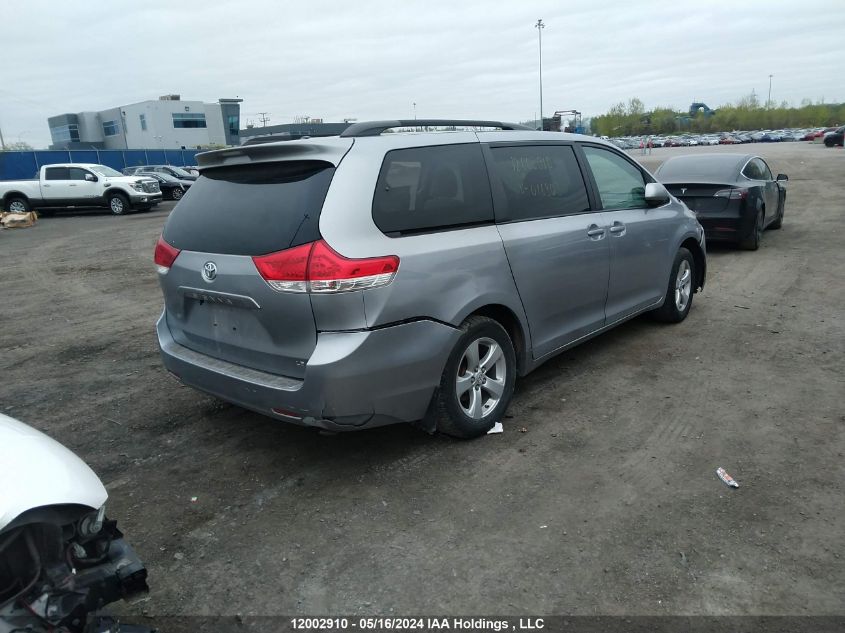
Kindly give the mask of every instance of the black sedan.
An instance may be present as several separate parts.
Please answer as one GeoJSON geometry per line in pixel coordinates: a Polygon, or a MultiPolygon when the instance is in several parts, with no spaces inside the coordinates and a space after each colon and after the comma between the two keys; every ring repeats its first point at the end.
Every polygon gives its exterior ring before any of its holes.
{"type": "Polygon", "coordinates": [[[134,175],[149,177],[156,179],[159,183],[159,185],[165,199],[176,200],[180,200],[190,187],[192,183],[191,181],[181,180],[168,174],[155,172],[139,172],[134,175]]]}
{"type": "Polygon", "coordinates": [[[758,250],[764,229],[781,229],[784,215],[786,191],[784,182],[789,178],[783,173],[774,178],[766,162],[759,156],[721,153],[678,156],[670,158],[659,167],[655,174],[671,193],[684,202],[696,213],[708,240],[732,242],[747,250],[758,250]]]}
{"type": "Polygon", "coordinates": [[[824,144],[828,147],[843,146],[843,139],[845,136],[845,126],[842,126],[824,135],[824,144]]]}

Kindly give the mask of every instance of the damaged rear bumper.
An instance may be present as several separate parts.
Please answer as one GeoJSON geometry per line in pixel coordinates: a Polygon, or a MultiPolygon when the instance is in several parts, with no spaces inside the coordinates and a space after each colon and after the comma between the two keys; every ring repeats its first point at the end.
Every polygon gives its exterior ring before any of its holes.
{"type": "Polygon", "coordinates": [[[435,389],[439,383],[446,360],[460,333],[456,328],[435,321],[419,320],[371,330],[319,333],[316,347],[307,364],[304,379],[289,378],[249,368],[202,354],[180,345],[172,338],[164,312],[157,323],[157,334],[165,367],[185,384],[237,405],[280,420],[335,431],[347,431],[399,422],[411,422],[423,418],[435,389]]]}

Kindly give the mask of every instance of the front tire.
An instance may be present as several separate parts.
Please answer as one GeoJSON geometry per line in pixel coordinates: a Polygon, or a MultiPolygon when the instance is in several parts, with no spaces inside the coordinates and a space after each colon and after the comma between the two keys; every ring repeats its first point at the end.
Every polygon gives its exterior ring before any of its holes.
{"type": "Polygon", "coordinates": [[[461,439],[471,439],[486,434],[496,422],[500,421],[512,398],[516,375],[516,358],[513,344],[506,330],[495,320],[482,316],[472,316],[463,322],[460,328],[463,332],[449,356],[441,380],[437,395],[436,408],[436,428],[442,433],[461,439]]]}
{"type": "Polygon", "coordinates": [[[109,207],[113,215],[125,215],[130,209],[129,200],[125,195],[118,193],[109,196],[109,207]]]}
{"type": "Polygon", "coordinates": [[[29,202],[26,198],[18,196],[8,198],[6,205],[6,211],[13,213],[26,213],[30,211],[31,207],[29,202]]]}
{"type": "Polygon", "coordinates": [[[672,270],[663,305],[651,313],[656,320],[667,323],[679,323],[686,318],[691,308],[695,289],[697,276],[694,257],[688,249],[681,247],[677,253],[674,260],[672,270]]]}
{"type": "Polygon", "coordinates": [[[171,192],[170,196],[172,200],[176,201],[180,200],[183,196],[184,195],[184,191],[180,188],[175,188],[171,190],[171,192]]]}

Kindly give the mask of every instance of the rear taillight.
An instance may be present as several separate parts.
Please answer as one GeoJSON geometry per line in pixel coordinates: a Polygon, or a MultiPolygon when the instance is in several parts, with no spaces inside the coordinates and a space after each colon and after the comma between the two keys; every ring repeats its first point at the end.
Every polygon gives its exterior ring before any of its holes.
{"type": "Polygon", "coordinates": [[[328,246],[323,240],[314,242],[283,251],[253,258],[256,268],[261,275],[274,290],[286,292],[337,293],[379,287],[389,284],[394,278],[399,266],[399,258],[392,255],[372,258],[354,259],[343,257],[328,246]]]}
{"type": "Polygon", "coordinates": [[[154,253],[154,259],[157,269],[160,274],[166,274],[181,251],[164,241],[163,237],[159,237],[154,253]]]}
{"type": "Polygon", "coordinates": [[[748,190],[739,188],[732,188],[730,189],[724,189],[716,191],[713,195],[713,197],[720,197],[730,199],[746,199],[748,195],[748,190]]]}

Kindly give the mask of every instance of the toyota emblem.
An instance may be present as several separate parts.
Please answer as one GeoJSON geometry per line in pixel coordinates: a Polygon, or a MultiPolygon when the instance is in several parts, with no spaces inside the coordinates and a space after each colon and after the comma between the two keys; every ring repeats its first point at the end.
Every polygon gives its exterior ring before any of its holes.
{"type": "Polygon", "coordinates": [[[202,275],[205,281],[210,282],[214,281],[217,275],[217,265],[213,262],[209,261],[204,264],[202,270],[202,275]]]}

